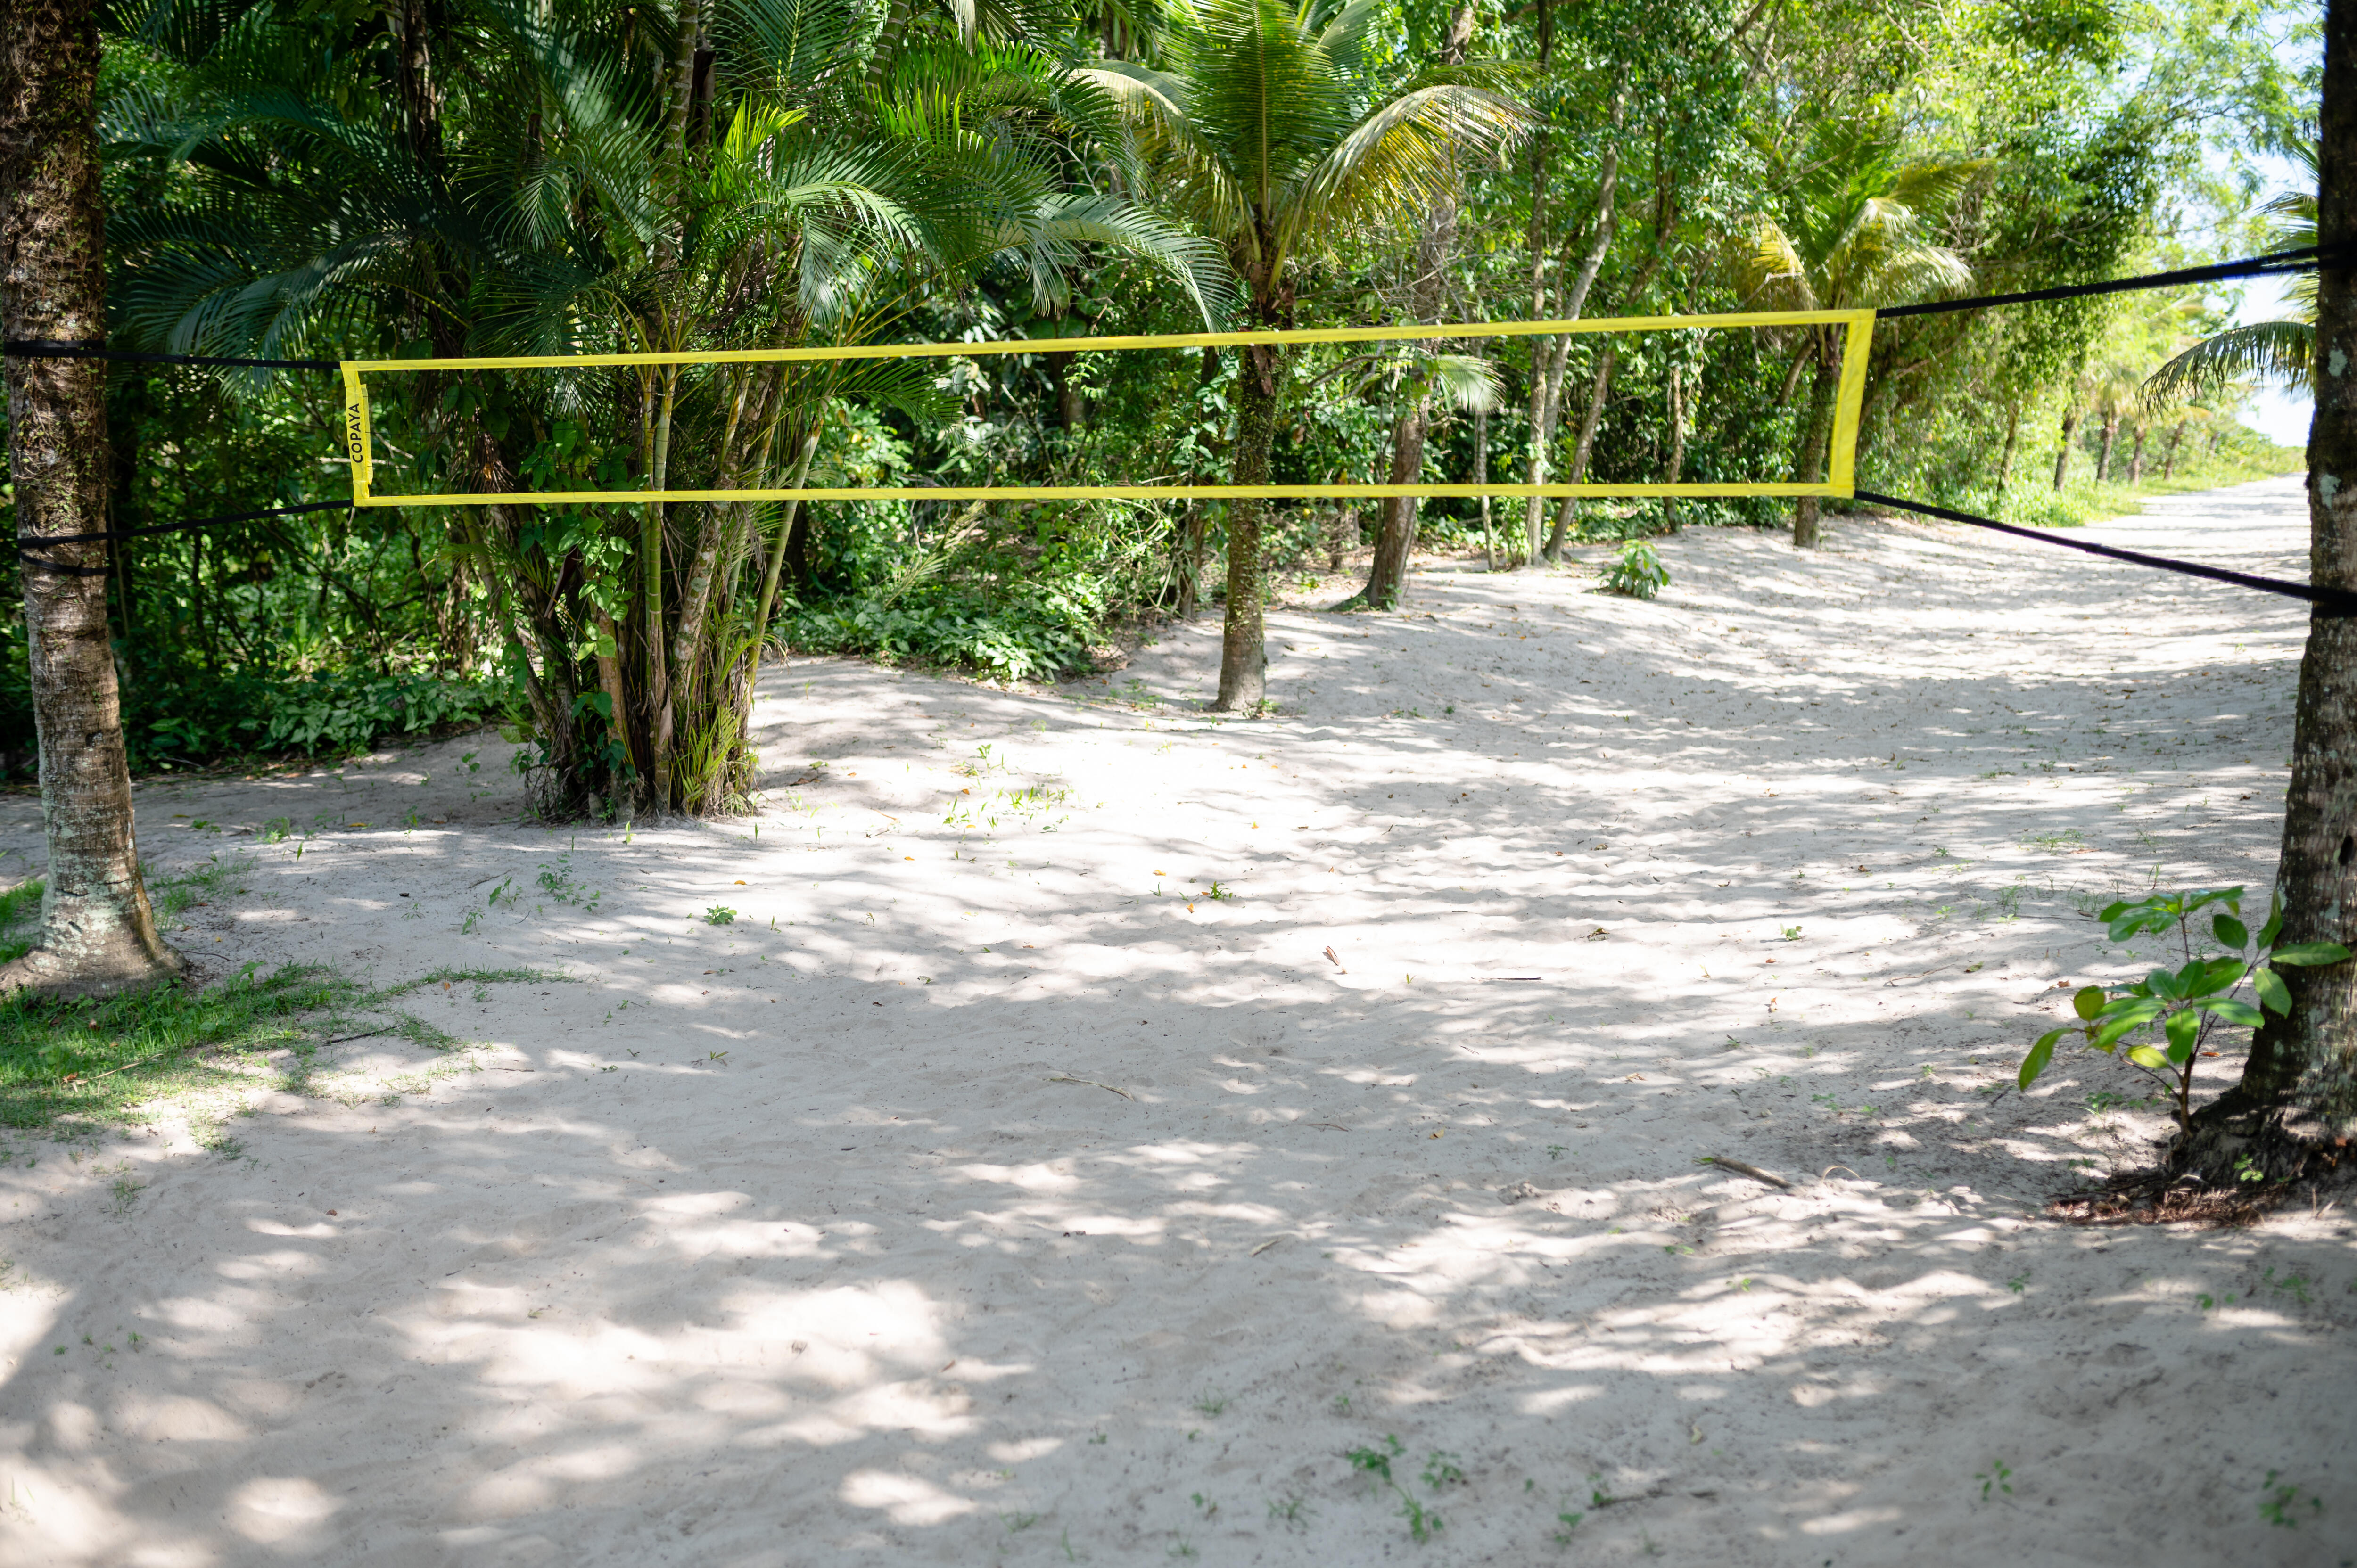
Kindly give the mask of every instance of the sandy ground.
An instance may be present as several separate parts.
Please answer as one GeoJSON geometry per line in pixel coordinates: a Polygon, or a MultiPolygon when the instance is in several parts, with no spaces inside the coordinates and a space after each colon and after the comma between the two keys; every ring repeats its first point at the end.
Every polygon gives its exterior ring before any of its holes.
{"type": "MultiPolygon", "coordinates": [[[[770,671],[760,712],[772,785],[758,822],[567,831],[520,825],[506,746],[479,736],[326,774],[143,788],[142,842],[166,869],[242,856],[243,895],[190,910],[173,937],[211,973],[299,960],[385,983],[444,969],[530,968],[569,978],[430,988],[416,1013],[474,1045],[437,1056],[386,1037],[344,1044],[307,1095],[257,1086],[229,1144],[170,1109],[132,1138],[0,1139],[0,1561],[22,1564],[1587,1563],[2334,1564],[2357,1557],[2357,1228],[2339,1207],[2238,1232],[2073,1230],[2040,1217],[2046,1194],[2142,1154],[2163,1123],[2129,1068],[2069,1053],[2030,1096],[2007,1091],[2019,1054],[2077,983],[2140,971],[2087,916],[2123,889],[2270,879],[2304,614],[2296,604],[1943,526],[1841,521],[1819,554],[1733,531],[1664,541],[1674,585],[1652,604],[1595,595],[1589,570],[1507,575],[1428,563],[1400,615],[1273,617],[1276,719],[1217,724],[1204,714],[1217,629],[1176,627],[1108,678],[1018,693],[825,660],[770,671]],[[1789,1194],[1698,1163],[1717,1154],[1786,1175],[1789,1194]],[[1393,1488],[1353,1469],[1350,1449],[1388,1456],[1393,1488]]],[[[2086,535],[2297,575],[2305,510],[2291,480],[2170,501],[2086,535]]],[[[0,806],[0,852],[38,861],[33,807],[0,806]]]]}

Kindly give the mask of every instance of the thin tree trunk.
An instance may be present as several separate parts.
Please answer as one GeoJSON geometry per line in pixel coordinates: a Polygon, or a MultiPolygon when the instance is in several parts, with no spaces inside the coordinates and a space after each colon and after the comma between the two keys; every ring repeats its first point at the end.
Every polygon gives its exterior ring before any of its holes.
{"type": "Polygon", "coordinates": [[[2129,484],[2133,486],[2140,484],[2143,476],[2145,453],[2147,434],[2146,426],[2140,424],[2136,426],[2129,465],[2129,484]]]}
{"type": "MultiPolygon", "coordinates": [[[[2292,994],[2289,1011],[2257,1028],[2240,1083],[2196,1117],[2181,1158],[2213,1187],[2235,1187],[2239,1160],[2251,1160],[2273,1176],[2296,1175],[2314,1146],[2357,1136],[2357,960],[2278,972],[2292,994]]],[[[2357,618],[2319,610],[2312,611],[2298,692],[2292,765],[2277,875],[2284,915],[2281,942],[2333,941],[2357,950],[2357,618]]],[[[2309,449],[2312,583],[2357,590],[2357,486],[2342,478],[2357,469],[2357,282],[2345,263],[2319,274],[2315,399],[2309,449]]],[[[2319,242],[2329,255],[2357,242],[2357,0],[2327,0],[2324,34],[2319,242]]]]}
{"type": "Polygon", "coordinates": [[[2079,412],[2074,408],[2067,410],[2062,417],[2061,441],[2056,457],[2052,488],[2058,492],[2064,488],[2072,440],[2079,418],[2079,412]]]}
{"type": "MultiPolygon", "coordinates": [[[[1454,243],[1458,223],[1458,202],[1453,191],[1437,199],[1426,216],[1415,256],[1418,273],[1412,288],[1412,306],[1419,322],[1437,323],[1446,297],[1447,269],[1454,243]]],[[[1386,498],[1364,599],[1371,607],[1390,608],[1397,602],[1415,536],[1419,499],[1404,496],[1386,498]]],[[[1391,469],[1393,484],[1412,484],[1419,481],[1430,423],[1430,394],[1419,388],[1395,419],[1391,469]]],[[[1475,10],[1469,0],[1452,13],[1450,31],[1441,49],[1444,65],[1461,65],[1472,31],[1475,10]]]]}
{"type": "MultiPolygon", "coordinates": [[[[1565,480],[1575,485],[1585,480],[1601,413],[1609,397],[1609,387],[1617,366],[1618,342],[1608,342],[1602,350],[1591,383],[1591,392],[1565,480]]],[[[1575,527],[1579,501],[1576,496],[1566,496],[1561,499],[1544,546],[1544,558],[1551,564],[1559,563],[1563,551],[1575,527]]]]}
{"type": "MultiPolygon", "coordinates": [[[[1673,362],[1667,372],[1667,400],[1672,435],[1672,448],[1665,482],[1674,485],[1681,483],[1685,446],[1685,429],[1680,367],[1673,362]]],[[[1676,496],[1666,496],[1663,499],[1665,524],[1668,532],[1676,532],[1681,527],[1676,496]]]]}
{"type": "Polygon", "coordinates": [[[2098,483],[2107,482],[2109,477],[2109,467],[2117,435],[2118,421],[2116,415],[2107,415],[2101,425],[2099,455],[2095,478],[2098,483]]]}
{"type": "Polygon", "coordinates": [[[2020,405],[2017,403],[2009,406],[2007,436],[1996,478],[1996,493],[2000,502],[2006,490],[2017,452],[2020,413],[2020,405]]]}
{"type": "MultiPolygon", "coordinates": [[[[1229,501],[1227,584],[1220,682],[1213,711],[1251,714],[1266,697],[1266,663],[1262,592],[1262,537],[1267,505],[1265,499],[1246,497],[1229,501]]],[[[1231,481],[1237,486],[1266,485],[1283,381],[1288,366],[1275,348],[1254,345],[1238,353],[1237,427],[1231,481]]]]}
{"type": "MultiPolygon", "coordinates": [[[[142,880],[106,608],[106,541],[36,546],[23,557],[22,590],[48,860],[38,947],[0,972],[0,989],[97,995],[168,979],[182,962],[160,940],[142,880]]],[[[0,11],[0,328],[8,340],[97,341],[105,336],[103,219],[93,102],[99,60],[98,6],[91,0],[13,0],[0,11]]],[[[7,357],[10,469],[19,540],[102,533],[109,530],[109,464],[102,360],[7,357]]]]}
{"type": "MultiPolygon", "coordinates": [[[[1596,216],[1589,231],[1587,250],[1554,319],[1577,319],[1610,246],[1617,224],[1617,185],[1620,153],[1617,134],[1625,114],[1625,98],[1616,97],[1609,124],[1615,134],[1600,156],[1596,216]]],[[[1534,351],[1530,446],[1526,482],[1534,485],[1547,482],[1548,456],[1562,413],[1562,392],[1574,336],[1566,333],[1534,351]]],[[[1544,497],[1531,496],[1525,504],[1526,560],[1534,564],[1539,560],[1544,497]]],[[[1546,318],[1542,264],[1534,260],[1534,319],[1546,318]]],[[[1569,262],[1569,245],[1563,261],[1569,262]]]]}
{"type": "MultiPolygon", "coordinates": [[[[1836,375],[1835,362],[1821,353],[1812,380],[1803,450],[1795,478],[1802,484],[1822,483],[1830,438],[1836,375]]],[[[1821,540],[1822,497],[1803,496],[1795,503],[1792,542],[1794,549],[1815,548],[1821,540]]]]}
{"type": "Polygon", "coordinates": [[[2172,431],[2165,450],[2162,476],[2164,483],[2172,478],[2179,446],[2184,432],[2186,422],[2181,419],[2172,431]]]}
{"type": "MultiPolygon", "coordinates": [[[[651,501],[645,507],[640,544],[641,589],[644,598],[646,656],[649,661],[650,757],[652,809],[660,813],[672,811],[672,746],[676,720],[673,673],[666,660],[664,571],[665,503],[651,501]]],[[[661,374],[651,442],[648,489],[663,489],[668,469],[668,452],[677,380],[676,369],[667,369],[661,374]]]]}
{"type": "MultiPolygon", "coordinates": [[[[786,542],[802,503],[798,499],[789,499],[780,514],[776,548],[771,553],[754,623],[755,645],[752,656],[758,668],[760,651],[775,606],[779,581],[786,553],[786,542]]],[[[820,438],[820,432],[813,428],[802,441],[787,489],[803,489],[820,438]]]]}
{"type": "MultiPolygon", "coordinates": [[[[1474,460],[1473,465],[1473,482],[1476,487],[1485,487],[1488,481],[1489,411],[1486,406],[1476,410],[1473,426],[1474,460]]],[[[1497,553],[1491,525],[1491,499],[1484,493],[1479,501],[1485,555],[1485,570],[1493,573],[1498,570],[1497,553]]]]}
{"type": "MultiPolygon", "coordinates": [[[[1398,601],[1414,543],[1417,504],[1415,497],[1390,497],[1383,499],[1382,518],[1363,597],[1368,608],[1393,609],[1398,601]]],[[[1429,424],[1429,411],[1424,397],[1419,394],[1395,418],[1387,482],[1395,485],[1413,484],[1420,478],[1429,424]]]]}

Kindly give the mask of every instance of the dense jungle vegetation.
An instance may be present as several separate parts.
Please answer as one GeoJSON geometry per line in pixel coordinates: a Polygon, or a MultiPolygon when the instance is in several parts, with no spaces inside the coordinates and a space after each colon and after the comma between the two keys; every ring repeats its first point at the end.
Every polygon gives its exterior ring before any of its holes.
{"type": "MultiPolygon", "coordinates": [[[[1265,351],[1071,353],[1057,341],[1089,335],[1871,305],[2104,279],[2261,250],[2297,220],[2272,174],[2313,157],[2313,20],[2244,0],[1311,0],[1106,1],[1075,13],[1039,0],[687,0],[625,5],[577,0],[132,0],[113,16],[102,81],[113,346],[215,354],[385,359],[1026,339],[1037,352],[933,360],[381,375],[371,381],[382,492],[899,485],[1522,478],[1768,479],[1822,470],[1832,387],[1830,343],[1803,332],[1677,332],[1265,351]]],[[[548,811],[731,810],[752,787],[743,735],[762,650],[847,650],[1033,680],[1083,667],[1123,621],[1214,604],[1260,569],[1384,603],[1414,537],[1537,568],[1574,540],[1714,525],[1813,526],[1805,503],[695,503],[331,510],[118,543],[108,586],[134,768],[179,768],[266,754],[343,754],[387,736],[492,717],[533,738],[548,811]]],[[[2147,381],[2226,325],[2234,297],[2215,289],[1931,317],[1878,329],[1857,470],[1878,489],[2060,526],[2115,508],[2133,488],[2221,482],[2295,466],[2234,418],[2261,360],[2227,352],[2147,381]]],[[[117,527],[260,510],[347,493],[333,374],[125,368],[110,383],[117,527]]],[[[21,778],[32,754],[21,622],[0,650],[0,749],[21,778]]]]}

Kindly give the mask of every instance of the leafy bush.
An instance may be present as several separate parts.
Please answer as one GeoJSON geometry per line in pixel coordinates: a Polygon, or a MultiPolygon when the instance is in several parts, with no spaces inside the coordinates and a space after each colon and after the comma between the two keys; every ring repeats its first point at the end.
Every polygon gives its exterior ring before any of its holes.
{"type": "Polygon", "coordinates": [[[2148,897],[2134,902],[2115,902],[2099,913],[2114,943],[2124,943],[2139,934],[2168,935],[2173,926],[2187,962],[2175,972],[2157,967],[2141,980],[2110,991],[2093,985],[2080,989],[2072,1000],[2079,1023],[2047,1032],[2039,1038],[2018,1070],[2018,1086],[2026,1090],[2046,1069],[2060,1040],[2075,1031],[2083,1033],[2090,1048],[2108,1054],[2121,1050],[2130,1063],[2157,1079],[2168,1090],[2179,1128],[2190,1132],[2190,1087],[2204,1045],[2217,1026],[2255,1027],[2263,1021],[2260,1008],[2236,995],[2246,979],[2252,983],[2259,1004],[2281,1016],[2289,1011],[2290,996],[2275,966],[2324,966],[2350,959],[2350,950],[2331,941],[2276,945],[2282,923],[2280,898],[2274,901],[2265,924],[2254,934],[2239,918],[2244,888],[2237,886],[2148,897]],[[2212,944],[2193,935],[2193,915],[2212,905],[2221,906],[2209,926],[2220,952],[2203,957],[2212,944]],[[2129,1037],[2147,1029],[2155,1035],[2143,1042],[2129,1037]]]}
{"type": "Polygon", "coordinates": [[[1605,592],[1649,600],[1672,580],[1652,545],[1644,540],[1632,539],[1625,542],[1617,560],[1606,572],[1602,582],[1605,592]]]}

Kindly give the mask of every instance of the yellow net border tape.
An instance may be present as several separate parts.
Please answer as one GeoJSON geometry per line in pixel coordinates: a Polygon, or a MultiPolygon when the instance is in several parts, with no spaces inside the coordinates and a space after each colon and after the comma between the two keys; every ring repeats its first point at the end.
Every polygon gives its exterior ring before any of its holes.
{"type": "Polygon", "coordinates": [[[1092,500],[1532,497],[1848,497],[1853,491],[1855,453],[1875,312],[1859,309],[1406,326],[760,349],[342,361],[348,454],[352,467],[354,507],[404,507],[770,500],[1092,500]],[[1578,484],[1488,483],[909,487],[837,487],[376,495],[365,376],[373,373],[824,361],[902,358],[979,358],[993,355],[1476,338],[1690,329],[1758,328],[1783,325],[1846,328],[1826,479],[1824,483],[1578,484]]]}

